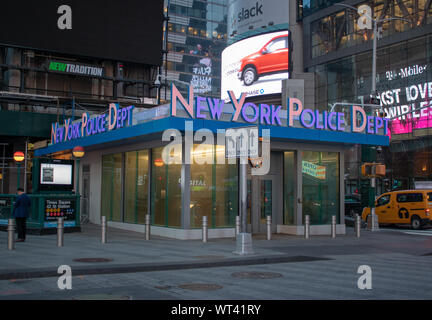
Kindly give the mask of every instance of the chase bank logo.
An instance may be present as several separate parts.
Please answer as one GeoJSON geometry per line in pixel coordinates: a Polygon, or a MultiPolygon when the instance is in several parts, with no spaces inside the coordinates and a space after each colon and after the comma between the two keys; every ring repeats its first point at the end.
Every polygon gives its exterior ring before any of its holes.
{"type": "Polygon", "coordinates": [[[264,94],[265,90],[264,89],[260,89],[260,93],[261,95],[264,94]]]}

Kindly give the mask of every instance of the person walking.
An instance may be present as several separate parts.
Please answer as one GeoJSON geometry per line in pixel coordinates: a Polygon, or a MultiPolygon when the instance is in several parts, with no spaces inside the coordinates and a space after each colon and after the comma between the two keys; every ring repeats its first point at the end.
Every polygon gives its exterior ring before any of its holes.
{"type": "Polygon", "coordinates": [[[31,201],[29,197],[24,193],[24,189],[20,188],[17,191],[18,196],[14,204],[13,216],[16,220],[16,224],[17,228],[18,238],[15,242],[24,242],[26,237],[26,220],[29,216],[29,210],[31,205],[31,201]]]}

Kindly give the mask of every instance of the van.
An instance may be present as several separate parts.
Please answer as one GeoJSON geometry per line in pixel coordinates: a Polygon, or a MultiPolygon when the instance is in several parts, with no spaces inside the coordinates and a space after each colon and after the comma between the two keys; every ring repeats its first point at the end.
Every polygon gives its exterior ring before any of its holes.
{"type": "MultiPolygon", "coordinates": [[[[403,191],[395,191],[382,194],[375,202],[375,213],[378,217],[378,224],[410,224],[413,229],[418,229],[425,225],[430,223],[432,219],[431,215],[432,207],[432,190],[407,190],[403,191]]],[[[367,222],[367,219],[370,214],[370,208],[364,208],[362,214],[362,219],[367,222]]]]}

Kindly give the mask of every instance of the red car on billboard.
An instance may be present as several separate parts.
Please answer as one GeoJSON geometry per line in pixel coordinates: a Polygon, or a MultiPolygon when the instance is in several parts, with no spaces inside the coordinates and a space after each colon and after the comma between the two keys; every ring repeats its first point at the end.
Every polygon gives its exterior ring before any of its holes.
{"type": "Polygon", "coordinates": [[[264,45],[259,51],[249,55],[242,59],[240,69],[238,73],[238,77],[246,86],[250,86],[262,76],[275,73],[285,72],[289,72],[289,39],[288,35],[280,35],[273,38],[264,45]]]}

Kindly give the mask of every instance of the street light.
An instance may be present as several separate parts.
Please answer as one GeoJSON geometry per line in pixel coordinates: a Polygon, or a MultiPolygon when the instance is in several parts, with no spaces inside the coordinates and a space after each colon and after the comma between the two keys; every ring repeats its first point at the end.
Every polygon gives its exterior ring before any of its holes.
{"type": "Polygon", "coordinates": [[[23,152],[19,151],[18,151],[14,153],[13,158],[17,163],[18,167],[17,182],[17,189],[21,188],[20,187],[20,172],[21,162],[25,160],[25,156],[23,152]]]}

